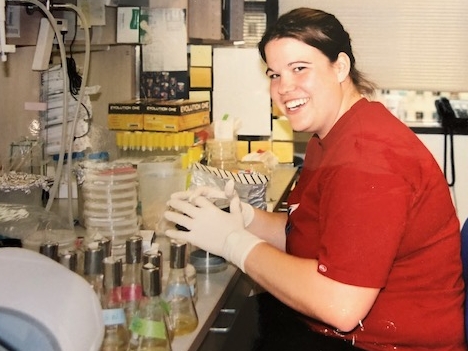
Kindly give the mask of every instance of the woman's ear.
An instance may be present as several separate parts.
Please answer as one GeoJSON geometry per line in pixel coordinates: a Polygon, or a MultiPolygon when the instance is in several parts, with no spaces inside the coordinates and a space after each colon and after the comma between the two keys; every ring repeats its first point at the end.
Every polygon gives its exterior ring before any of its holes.
{"type": "Polygon", "coordinates": [[[339,83],[342,83],[346,78],[349,74],[351,68],[351,64],[349,56],[343,52],[340,52],[337,59],[335,63],[335,65],[337,72],[337,76],[339,83]]]}

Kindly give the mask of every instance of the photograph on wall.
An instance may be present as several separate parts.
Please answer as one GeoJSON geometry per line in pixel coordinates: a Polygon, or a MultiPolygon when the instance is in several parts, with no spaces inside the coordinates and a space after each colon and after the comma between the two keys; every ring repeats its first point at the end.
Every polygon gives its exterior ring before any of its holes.
{"type": "Polygon", "coordinates": [[[161,72],[141,72],[140,89],[140,98],[155,98],[165,100],[188,99],[189,93],[188,75],[187,71],[165,71],[161,72]]]}

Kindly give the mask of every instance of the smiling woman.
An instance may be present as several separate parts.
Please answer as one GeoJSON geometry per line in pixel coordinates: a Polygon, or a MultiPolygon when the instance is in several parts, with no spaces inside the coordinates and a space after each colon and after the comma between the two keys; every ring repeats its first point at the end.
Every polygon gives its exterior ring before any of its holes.
{"type": "MultiPolygon", "coordinates": [[[[168,204],[175,210],[165,212],[166,219],[184,225],[189,231],[167,230],[167,236],[186,241],[232,262],[289,309],[294,310],[293,316],[310,334],[310,340],[325,338],[335,343],[337,339],[369,351],[466,350],[463,325],[464,288],[460,255],[460,237],[459,224],[447,184],[439,166],[432,155],[413,132],[380,103],[367,100],[374,87],[357,69],[349,36],[335,15],[316,9],[297,8],[281,16],[275,24],[266,31],[259,45],[259,51],[267,66],[271,99],[284,114],[295,131],[307,131],[310,136],[300,177],[288,198],[288,213],[269,213],[240,202],[238,195],[225,188],[224,197],[230,199],[230,213],[223,212],[206,199],[215,193],[213,189],[201,188],[173,194],[168,204]]],[[[292,339],[281,350],[297,350],[292,339]]]]}

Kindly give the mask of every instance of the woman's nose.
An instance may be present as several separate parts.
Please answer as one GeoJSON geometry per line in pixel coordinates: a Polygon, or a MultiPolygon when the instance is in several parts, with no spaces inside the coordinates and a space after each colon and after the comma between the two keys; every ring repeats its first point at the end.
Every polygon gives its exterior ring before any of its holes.
{"type": "Polygon", "coordinates": [[[294,90],[295,88],[295,87],[292,80],[288,78],[282,77],[280,79],[280,83],[278,89],[279,94],[283,95],[288,93],[294,90]]]}

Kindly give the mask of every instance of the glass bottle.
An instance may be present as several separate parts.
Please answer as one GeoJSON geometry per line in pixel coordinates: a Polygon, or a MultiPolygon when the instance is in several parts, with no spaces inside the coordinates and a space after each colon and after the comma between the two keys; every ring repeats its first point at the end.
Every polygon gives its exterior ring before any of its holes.
{"type": "Polygon", "coordinates": [[[103,269],[102,265],[103,261],[103,250],[101,246],[90,246],[86,248],[84,255],[84,265],[83,276],[89,283],[96,293],[100,300],[102,295],[103,281],[103,269]]]}
{"type": "Polygon", "coordinates": [[[141,236],[134,235],[126,240],[126,255],[125,253],[126,263],[122,283],[122,296],[124,303],[124,307],[128,324],[131,322],[133,315],[138,307],[138,303],[142,296],[141,274],[142,260],[142,245],[143,241],[141,236]]]}
{"type": "Polygon", "coordinates": [[[78,259],[77,252],[75,251],[68,251],[61,253],[59,256],[59,262],[64,266],[70,270],[76,273],[77,272],[78,264],[78,259]]]}
{"type": "Polygon", "coordinates": [[[187,242],[171,241],[170,254],[170,269],[167,284],[164,295],[165,300],[169,306],[169,313],[170,327],[173,331],[175,336],[185,335],[195,330],[198,324],[198,318],[195,307],[190,286],[186,278],[185,269],[187,262],[187,242]]]}
{"type": "Polygon", "coordinates": [[[99,245],[103,248],[103,258],[108,258],[106,257],[112,256],[112,241],[108,238],[102,238],[102,239],[98,241],[99,245]]]}
{"type": "Polygon", "coordinates": [[[111,256],[103,259],[103,293],[101,299],[102,310],[105,330],[103,342],[100,351],[126,351],[128,344],[129,336],[123,304],[121,296],[122,272],[122,261],[111,256]]]}
{"type": "Polygon", "coordinates": [[[139,303],[139,307],[133,318],[129,329],[133,333],[129,341],[127,351],[171,351],[171,336],[167,320],[167,307],[161,297],[161,277],[159,269],[150,263],[143,265],[141,272],[141,276],[143,292],[143,296],[139,303]]]}
{"type": "Polygon", "coordinates": [[[42,243],[39,248],[39,253],[48,257],[55,261],[59,262],[59,253],[58,255],[59,250],[59,246],[58,242],[51,241],[47,241],[43,243],[42,243]]]}

